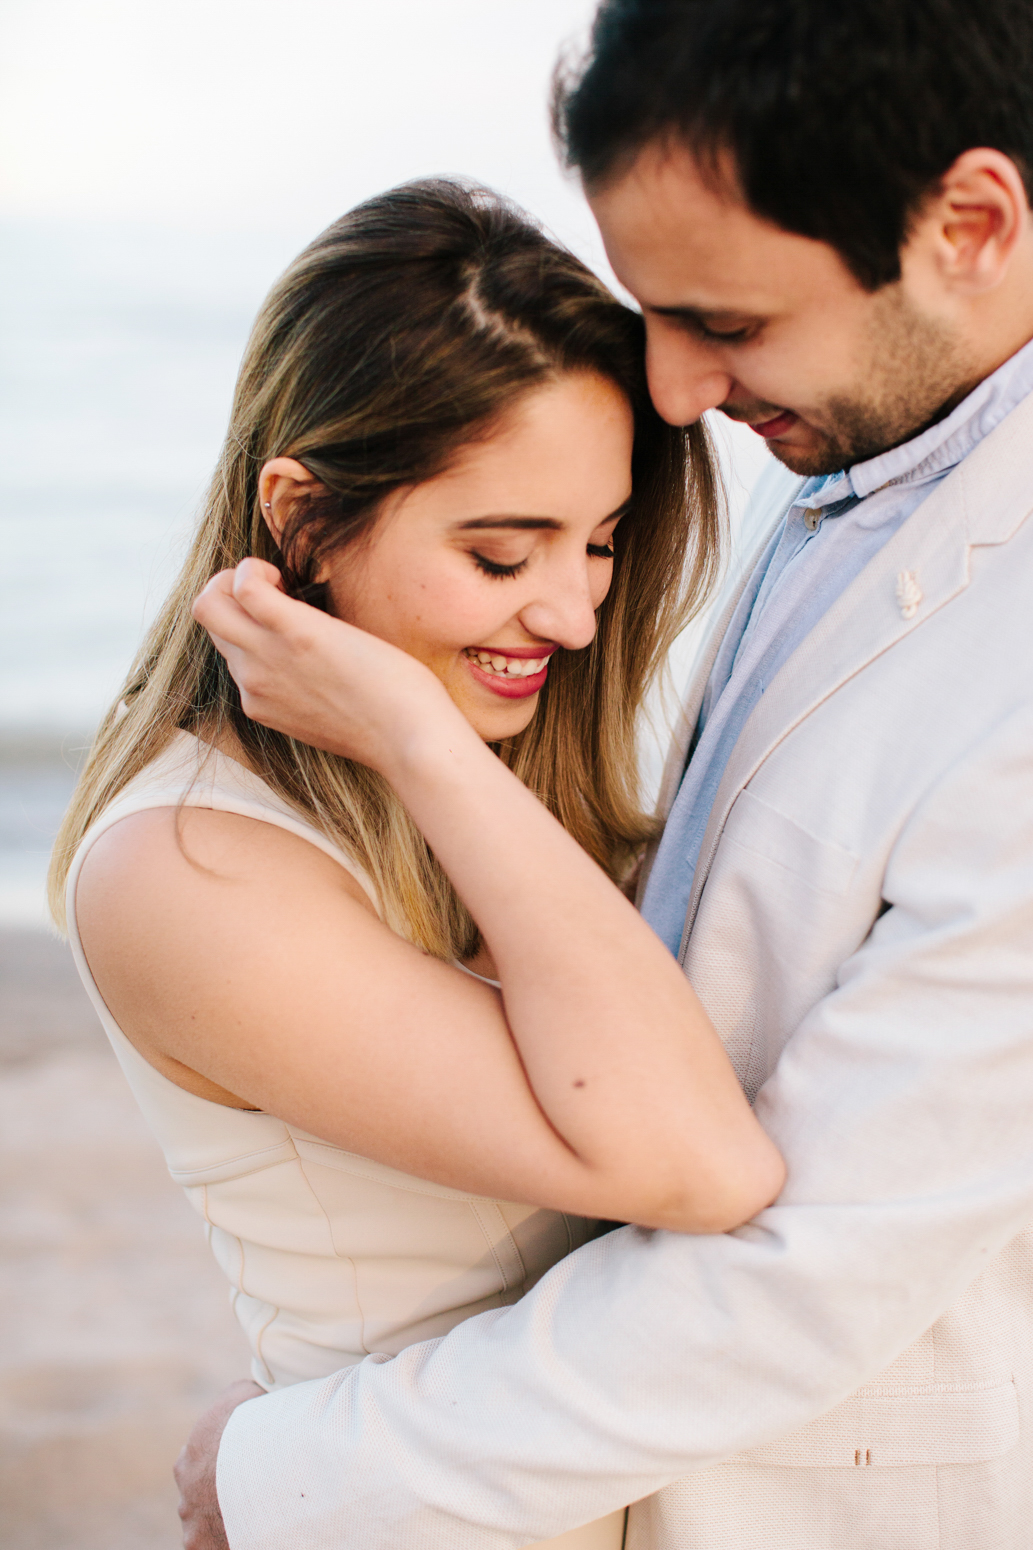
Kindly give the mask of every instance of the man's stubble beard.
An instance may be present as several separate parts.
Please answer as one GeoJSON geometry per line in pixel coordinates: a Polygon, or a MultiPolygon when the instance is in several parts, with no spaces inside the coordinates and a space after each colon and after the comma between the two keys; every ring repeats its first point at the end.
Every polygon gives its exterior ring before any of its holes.
{"type": "Polygon", "coordinates": [[[810,476],[833,474],[874,457],[911,439],[947,414],[977,385],[980,376],[952,331],[919,311],[904,293],[899,281],[876,294],[864,367],[858,372],[859,387],[856,393],[832,395],[820,409],[821,426],[808,421],[819,440],[805,449],[769,442],[769,451],[794,473],[810,476]]]}

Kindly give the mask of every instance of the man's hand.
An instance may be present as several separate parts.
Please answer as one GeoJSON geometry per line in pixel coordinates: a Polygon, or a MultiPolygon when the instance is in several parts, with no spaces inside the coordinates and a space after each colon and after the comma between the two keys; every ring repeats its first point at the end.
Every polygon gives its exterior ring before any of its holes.
{"type": "Polygon", "coordinates": [[[197,1421],[174,1467],[174,1475],[180,1492],[179,1515],[183,1524],[183,1541],[185,1550],[228,1550],[228,1543],[216,1491],[216,1461],[222,1433],[232,1412],[239,1404],[262,1395],[265,1391],[251,1380],[241,1380],[231,1385],[197,1421]]]}

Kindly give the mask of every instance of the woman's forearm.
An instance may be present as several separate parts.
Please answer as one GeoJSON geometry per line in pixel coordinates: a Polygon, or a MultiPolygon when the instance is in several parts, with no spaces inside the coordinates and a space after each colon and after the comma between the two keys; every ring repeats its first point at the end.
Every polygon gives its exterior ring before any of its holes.
{"type": "Polygon", "coordinates": [[[753,1117],[712,1026],[678,965],[634,909],[578,845],[458,716],[412,735],[384,769],[476,919],[497,965],[509,1024],[537,1099],[553,1126],[581,1160],[626,1194],[625,1215],[641,1221],[643,1193],[652,1201],[651,1218],[670,1226],[703,1230],[734,1226],[771,1201],[782,1183],[781,1160],[753,1117]]]}

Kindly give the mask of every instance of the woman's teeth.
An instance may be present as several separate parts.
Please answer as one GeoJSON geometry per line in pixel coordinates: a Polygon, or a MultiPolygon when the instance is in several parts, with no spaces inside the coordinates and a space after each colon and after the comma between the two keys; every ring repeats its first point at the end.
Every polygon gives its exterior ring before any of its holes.
{"type": "Polygon", "coordinates": [[[548,656],[538,659],[519,659],[470,648],[464,653],[484,671],[514,678],[529,677],[541,672],[549,660],[548,656]]]}

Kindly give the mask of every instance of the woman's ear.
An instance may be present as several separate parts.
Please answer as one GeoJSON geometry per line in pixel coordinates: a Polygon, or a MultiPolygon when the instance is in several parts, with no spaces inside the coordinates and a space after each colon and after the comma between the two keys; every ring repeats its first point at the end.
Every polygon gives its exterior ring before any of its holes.
{"type": "Polygon", "coordinates": [[[262,515],[277,546],[280,547],[285,524],[299,496],[313,494],[320,486],[314,476],[296,459],[280,456],[267,461],[260,472],[258,486],[262,515]]]}

